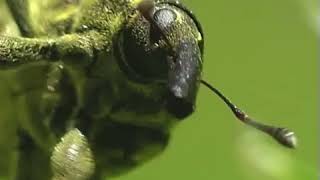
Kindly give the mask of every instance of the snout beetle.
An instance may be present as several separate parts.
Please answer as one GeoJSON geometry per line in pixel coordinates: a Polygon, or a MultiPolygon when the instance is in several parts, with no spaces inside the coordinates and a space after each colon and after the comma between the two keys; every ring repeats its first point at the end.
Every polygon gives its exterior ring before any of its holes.
{"type": "Polygon", "coordinates": [[[0,173],[8,179],[27,180],[79,180],[92,179],[97,180],[121,174],[152,158],[164,150],[168,142],[172,127],[195,111],[195,103],[199,85],[203,84],[219,96],[229,107],[239,120],[270,135],[283,145],[292,148],[296,145],[294,133],[285,128],[279,128],[258,123],[234,105],[212,85],[201,79],[204,45],[204,34],[200,24],[192,12],[178,1],[162,0],[74,0],[45,1],[34,0],[5,0],[21,35],[17,37],[0,35],[0,70],[13,72],[15,81],[9,83],[11,105],[20,111],[0,121],[16,124],[11,131],[18,137],[6,147],[15,148],[18,154],[14,160],[13,171],[3,169],[7,162],[0,162],[0,173]],[[12,176],[7,174],[14,171],[16,175],[12,176]]]}

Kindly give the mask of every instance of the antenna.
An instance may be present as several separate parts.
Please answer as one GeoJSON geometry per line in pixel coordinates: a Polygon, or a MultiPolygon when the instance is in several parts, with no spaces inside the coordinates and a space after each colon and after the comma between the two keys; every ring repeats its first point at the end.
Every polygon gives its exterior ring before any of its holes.
{"type": "Polygon", "coordinates": [[[222,99],[225,103],[231,110],[236,117],[241,121],[246,124],[255,128],[271,136],[272,137],[281,144],[286,147],[291,148],[296,148],[297,144],[297,139],[293,131],[290,130],[286,128],[277,127],[264,124],[256,121],[250,117],[243,111],[240,109],[235,105],[225,96],[217,89],[204,80],[201,80],[201,83],[211,90],[222,99]]]}

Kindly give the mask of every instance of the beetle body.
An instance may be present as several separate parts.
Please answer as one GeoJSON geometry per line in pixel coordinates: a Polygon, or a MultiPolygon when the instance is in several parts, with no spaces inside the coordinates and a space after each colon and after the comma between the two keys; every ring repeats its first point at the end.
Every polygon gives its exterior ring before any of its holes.
{"type": "Polygon", "coordinates": [[[142,1],[128,0],[67,1],[62,1],[54,6],[49,3],[35,11],[26,7],[35,2],[21,1],[7,1],[22,37],[0,36],[0,69],[12,71],[16,80],[10,83],[10,96],[14,107],[22,111],[10,116],[9,120],[18,122],[11,131],[18,135],[17,142],[11,142],[17,145],[19,154],[16,162],[17,175],[14,179],[53,179],[57,180],[68,179],[101,179],[121,174],[150,159],[164,150],[168,142],[171,128],[179,121],[193,112],[201,71],[203,42],[201,29],[191,13],[177,2],[155,1],[150,12],[154,19],[150,21],[138,7],[142,1]],[[37,167],[41,166],[41,173],[37,167]],[[191,61],[184,62],[185,58],[191,61]],[[43,16],[47,12],[48,17],[43,16]]]}

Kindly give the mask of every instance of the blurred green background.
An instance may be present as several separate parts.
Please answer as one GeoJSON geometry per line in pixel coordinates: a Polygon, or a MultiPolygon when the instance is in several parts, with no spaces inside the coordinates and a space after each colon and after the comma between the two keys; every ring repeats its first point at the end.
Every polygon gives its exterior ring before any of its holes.
{"type": "Polygon", "coordinates": [[[251,115],[262,122],[289,127],[296,132],[299,139],[299,146],[297,150],[290,150],[282,147],[268,137],[237,121],[223,103],[206,88],[201,87],[198,102],[197,112],[179,125],[172,134],[172,139],[168,149],[160,156],[128,174],[115,179],[122,180],[162,180],[166,179],[205,180],[221,179],[254,180],[314,180],[319,178],[319,168],[317,164],[319,150],[317,144],[318,130],[318,81],[318,40],[316,18],[317,20],[317,0],[251,0],[231,1],[223,0],[205,1],[185,0],[184,2],[194,11],[203,27],[205,35],[205,55],[204,78],[225,93],[235,103],[251,115]]]}
{"type": "Polygon", "coordinates": [[[319,168],[317,164],[319,151],[317,143],[318,133],[318,91],[318,40],[316,28],[317,8],[317,0],[243,0],[239,1],[221,0],[204,1],[186,0],[184,2],[194,11],[203,27],[205,35],[205,53],[204,78],[221,90],[249,114],[262,122],[289,127],[294,130],[299,138],[299,146],[297,150],[289,150],[280,146],[270,138],[237,121],[223,103],[203,86],[200,90],[197,112],[178,126],[172,134],[172,140],[167,151],[157,158],[118,180],[144,180],[149,179],[156,180],[173,179],[196,180],[230,179],[245,180],[315,180],[319,178],[319,168]]]}

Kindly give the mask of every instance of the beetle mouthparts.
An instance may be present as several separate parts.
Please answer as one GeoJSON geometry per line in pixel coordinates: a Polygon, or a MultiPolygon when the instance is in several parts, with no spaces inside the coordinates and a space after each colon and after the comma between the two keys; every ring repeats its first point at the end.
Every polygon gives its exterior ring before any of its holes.
{"type": "Polygon", "coordinates": [[[188,116],[192,113],[194,112],[194,104],[189,102],[188,101],[188,100],[184,98],[178,97],[170,92],[169,93],[167,105],[167,108],[168,112],[175,116],[175,117],[179,119],[183,119],[188,116]]]}

